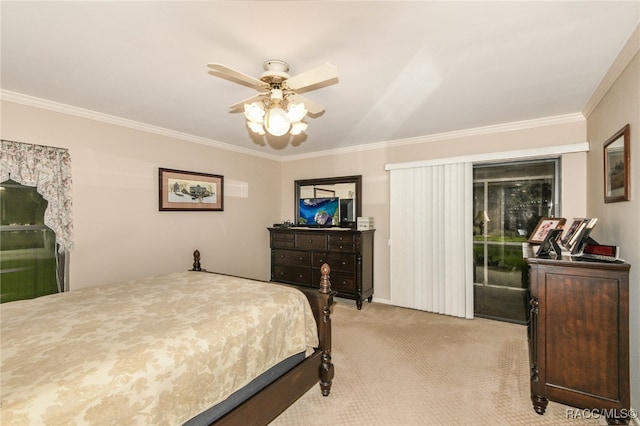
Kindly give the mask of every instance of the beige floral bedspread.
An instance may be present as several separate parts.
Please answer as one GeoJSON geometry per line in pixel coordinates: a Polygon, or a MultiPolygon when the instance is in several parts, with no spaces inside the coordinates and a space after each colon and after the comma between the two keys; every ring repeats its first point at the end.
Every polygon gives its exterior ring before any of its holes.
{"type": "Polygon", "coordinates": [[[211,406],[225,399],[229,394],[284,358],[305,350],[309,353],[318,344],[315,320],[306,298],[301,292],[284,286],[207,273],[184,272],[85,289],[24,301],[1,304],[1,393],[0,424],[5,425],[61,425],[84,424],[107,425],[178,425],[211,406]]]}

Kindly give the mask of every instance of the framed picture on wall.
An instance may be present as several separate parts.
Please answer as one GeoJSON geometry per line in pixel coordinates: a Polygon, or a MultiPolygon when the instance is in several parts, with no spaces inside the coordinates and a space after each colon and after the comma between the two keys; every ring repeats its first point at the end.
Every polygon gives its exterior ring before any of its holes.
{"type": "Polygon", "coordinates": [[[629,200],[630,188],[630,125],[628,124],[604,143],[603,151],[604,163],[604,203],[610,203],[629,200]]]}
{"type": "Polygon", "coordinates": [[[563,218],[542,217],[539,221],[534,230],[529,237],[528,242],[532,244],[541,244],[544,242],[547,235],[551,229],[562,228],[567,219],[563,218]]]}
{"type": "Polygon", "coordinates": [[[223,211],[223,176],[218,175],[161,168],[159,170],[159,211],[223,211]]]}

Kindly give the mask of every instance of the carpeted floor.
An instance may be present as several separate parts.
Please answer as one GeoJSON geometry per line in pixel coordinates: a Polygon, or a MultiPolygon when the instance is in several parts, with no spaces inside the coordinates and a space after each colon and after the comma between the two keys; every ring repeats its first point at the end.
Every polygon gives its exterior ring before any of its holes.
{"type": "Polygon", "coordinates": [[[551,401],[544,416],[535,413],[530,402],[526,326],[479,318],[467,320],[375,303],[365,303],[361,311],[357,310],[353,301],[338,299],[332,317],[333,331],[333,359],[335,366],[335,376],[330,396],[322,398],[319,387],[314,387],[274,421],[272,425],[552,425],[604,425],[604,419],[585,419],[583,412],[577,412],[579,418],[567,416],[568,407],[551,401]]]}

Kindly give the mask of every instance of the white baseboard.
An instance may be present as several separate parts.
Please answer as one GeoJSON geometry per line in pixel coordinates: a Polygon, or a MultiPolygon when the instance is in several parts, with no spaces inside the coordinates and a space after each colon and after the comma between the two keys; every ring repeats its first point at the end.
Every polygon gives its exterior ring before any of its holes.
{"type": "Polygon", "coordinates": [[[374,297],[372,300],[373,302],[385,304],[390,305],[392,304],[390,300],[386,299],[383,299],[374,297]]]}

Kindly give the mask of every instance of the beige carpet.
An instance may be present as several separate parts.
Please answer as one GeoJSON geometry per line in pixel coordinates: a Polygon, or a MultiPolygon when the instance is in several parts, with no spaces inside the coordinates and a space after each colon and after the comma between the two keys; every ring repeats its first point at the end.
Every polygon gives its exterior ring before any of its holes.
{"type": "Polygon", "coordinates": [[[335,366],[335,376],[330,396],[322,398],[319,387],[314,387],[274,421],[272,425],[573,425],[604,425],[604,419],[567,418],[566,411],[570,407],[550,402],[545,415],[541,416],[533,411],[529,396],[528,357],[526,326],[478,318],[467,320],[375,303],[365,303],[361,311],[357,310],[353,301],[338,299],[333,316],[333,359],[335,366]]]}

